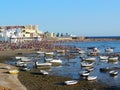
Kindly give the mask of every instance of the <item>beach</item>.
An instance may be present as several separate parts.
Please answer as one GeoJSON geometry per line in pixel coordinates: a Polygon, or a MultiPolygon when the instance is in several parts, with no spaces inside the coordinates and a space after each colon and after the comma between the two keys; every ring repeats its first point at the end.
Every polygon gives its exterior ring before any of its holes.
{"type": "MultiPolygon", "coordinates": [[[[79,80],[79,83],[77,85],[71,86],[70,87],[65,85],[64,86],[64,81],[69,80],[71,80],[71,78],[69,77],[53,76],[55,75],[51,76],[52,75],[44,76],[39,74],[39,69],[34,69],[30,71],[26,72],[24,71],[20,71],[18,75],[17,74],[13,75],[12,75],[8,73],[8,68],[7,70],[6,66],[11,66],[9,67],[14,68],[16,69],[17,67],[6,64],[2,64],[6,61],[4,60],[11,60],[16,57],[15,56],[21,55],[25,56],[24,55],[32,53],[37,53],[35,52],[40,48],[38,44],[38,48],[39,47],[36,51],[36,49],[35,47],[31,49],[26,48],[20,49],[13,49],[15,50],[11,49],[2,51],[0,51],[1,55],[0,53],[0,62],[2,62],[1,64],[0,71],[1,69],[0,73],[1,72],[0,76],[5,76],[2,78],[0,78],[0,82],[1,81],[4,83],[0,83],[1,88],[5,88],[2,90],[8,90],[6,89],[15,90],[27,90],[25,89],[30,90],[51,90],[49,89],[54,90],[52,89],[57,90],[55,89],[60,90],[74,90],[79,89],[86,90],[91,89],[100,90],[104,90],[110,88],[110,86],[105,84],[106,83],[102,83],[98,81],[99,82],[91,82],[79,80]],[[14,80],[13,82],[13,78],[15,78],[14,80]],[[10,78],[5,78],[8,77],[10,78]]],[[[47,47],[49,46],[46,46],[46,48],[41,50],[44,51],[52,51],[54,50],[49,50],[51,49],[47,47]]],[[[44,47],[44,45],[48,45],[50,44],[52,47],[53,43],[54,42],[48,42],[45,44],[44,43],[42,47],[44,47]]],[[[65,48],[61,46],[57,46],[53,49],[58,50],[62,48],[63,49],[65,48]]],[[[69,47],[66,48],[69,49],[69,47]]],[[[61,41],[60,43],[62,43],[61,41]]]]}
{"type": "MultiPolygon", "coordinates": [[[[9,70],[18,69],[17,67],[10,65],[2,63],[0,63],[0,90],[27,90],[25,86],[20,82],[18,78],[18,74],[9,74],[8,72],[9,70]]],[[[32,51],[30,50],[24,50],[18,49],[20,50],[12,50],[0,51],[0,62],[4,62],[4,61],[12,58],[19,53],[22,52],[23,54],[32,53],[32,51]]]]}
{"type": "MultiPolygon", "coordinates": [[[[18,79],[18,74],[9,74],[8,72],[9,70],[18,69],[16,67],[9,65],[1,63],[0,64],[0,85],[3,89],[4,90],[27,90],[25,86],[21,84],[21,83],[18,79]],[[5,88],[4,89],[4,87],[5,87],[5,88]]],[[[0,90],[2,90],[1,88],[0,90]]]]}

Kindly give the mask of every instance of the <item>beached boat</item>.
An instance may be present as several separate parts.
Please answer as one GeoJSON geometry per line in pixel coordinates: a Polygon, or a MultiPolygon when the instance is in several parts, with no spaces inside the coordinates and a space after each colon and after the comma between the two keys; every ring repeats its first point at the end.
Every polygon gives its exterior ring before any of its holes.
{"type": "Polygon", "coordinates": [[[106,47],[105,52],[110,53],[114,52],[113,51],[113,48],[107,48],[106,47]]]}
{"type": "Polygon", "coordinates": [[[115,70],[112,70],[108,72],[110,73],[108,74],[113,75],[117,75],[118,73],[119,72],[115,70]]]}
{"type": "Polygon", "coordinates": [[[87,80],[96,80],[97,78],[97,76],[89,76],[88,75],[87,80]]]}
{"type": "Polygon", "coordinates": [[[106,60],[110,57],[108,56],[99,56],[99,59],[102,60],[106,60]]]}
{"type": "Polygon", "coordinates": [[[73,85],[78,83],[78,81],[76,80],[71,80],[63,82],[67,85],[73,85]]]}
{"type": "Polygon", "coordinates": [[[109,57],[108,61],[109,59],[109,61],[112,60],[112,61],[115,60],[115,61],[119,59],[120,58],[116,56],[114,57],[109,57]]]}
{"type": "Polygon", "coordinates": [[[24,67],[28,65],[26,63],[21,61],[17,61],[16,64],[16,66],[20,67],[24,67]]]}
{"type": "Polygon", "coordinates": [[[83,62],[85,61],[81,62],[81,66],[85,67],[89,67],[94,65],[94,62],[83,62]]]}
{"type": "Polygon", "coordinates": [[[37,54],[45,54],[45,52],[40,51],[36,51],[37,54]]]}
{"type": "Polygon", "coordinates": [[[89,72],[94,70],[94,67],[88,67],[87,69],[89,72]]]}
{"type": "Polygon", "coordinates": [[[24,67],[19,70],[23,71],[30,71],[31,69],[27,67],[24,67]]]}
{"type": "Polygon", "coordinates": [[[45,58],[45,61],[48,62],[52,61],[54,59],[52,58],[45,58]]]}
{"type": "Polygon", "coordinates": [[[88,55],[90,56],[94,56],[99,55],[99,52],[95,51],[92,51],[91,53],[90,51],[88,55]]]}
{"type": "Polygon", "coordinates": [[[48,62],[42,63],[40,63],[36,62],[37,67],[41,67],[50,66],[53,64],[48,62]]]}
{"type": "Polygon", "coordinates": [[[23,57],[19,56],[15,56],[16,61],[17,60],[19,60],[23,57]]]}
{"type": "Polygon", "coordinates": [[[118,64],[119,63],[117,59],[116,61],[109,61],[108,63],[114,64],[118,64]]]}
{"type": "Polygon", "coordinates": [[[82,76],[86,76],[90,75],[90,72],[88,70],[84,70],[80,72],[81,77],[82,76]]]}
{"type": "Polygon", "coordinates": [[[56,50],[57,53],[65,53],[65,50],[56,50]]]}
{"type": "Polygon", "coordinates": [[[62,60],[58,59],[54,59],[49,62],[53,63],[57,63],[62,64],[62,60]]]}
{"type": "Polygon", "coordinates": [[[19,73],[19,71],[15,69],[16,70],[9,70],[10,75],[11,74],[15,74],[19,73]]]}
{"type": "Polygon", "coordinates": [[[54,54],[54,52],[45,52],[45,56],[53,56],[54,54]]]}
{"type": "Polygon", "coordinates": [[[78,53],[80,54],[84,54],[87,53],[83,50],[79,50],[78,53]]]}
{"type": "Polygon", "coordinates": [[[88,47],[87,50],[87,54],[90,56],[95,56],[100,54],[100,50],[98,48],[94,47],[88,47]]]}
{"type": "Polygon", "coordinates": [[[97,59],[94,57],[88,57],[83,60],[87,61],[95,61],[97,59]]]}
{"type": "Polygon", "coordinates": [[[31,60],[27,57],[21,57],[21,61],[24,62],[30,62],[31,60]]]}
{"type": "Polygon", "coordinates": [[[48,72],[44,70],[40,70],[40,74],[44,75],[48,75],[49,73],[48,72]]]}
{"type": "Polygon", "coordinates": [[[39,51],[35,52],[40,55],[38,56],[44,56],[45,54],[45,52],[39,51]]]}

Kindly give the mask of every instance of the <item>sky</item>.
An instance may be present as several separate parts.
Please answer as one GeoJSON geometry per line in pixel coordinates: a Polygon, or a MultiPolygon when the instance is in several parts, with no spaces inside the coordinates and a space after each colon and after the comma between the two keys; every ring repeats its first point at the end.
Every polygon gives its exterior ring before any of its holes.
{"type": "Polygon", "coordinates": [[[0,0],[1,5],[0,6],[0,24],[1,26],[10,25],[26,25],[30,24],[34,25],[36,24],[40,27],[38,28],[44,32],[46,32],[47,31],[55,33],[61,33],[65,34],[67,33],[79,36],[120,36],[120,0],[0,0]]]}

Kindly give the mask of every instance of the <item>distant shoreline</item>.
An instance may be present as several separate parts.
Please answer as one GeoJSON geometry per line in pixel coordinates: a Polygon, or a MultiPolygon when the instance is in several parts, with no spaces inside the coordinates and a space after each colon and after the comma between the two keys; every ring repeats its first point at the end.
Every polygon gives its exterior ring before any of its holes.
{"type": "Polygon", "coordinates": [[[109,38],[114,39],[115,39],[119,38],[120,40],[120,36],[85,36],[88,38],[106,38],[111,39],[109,38]]]}

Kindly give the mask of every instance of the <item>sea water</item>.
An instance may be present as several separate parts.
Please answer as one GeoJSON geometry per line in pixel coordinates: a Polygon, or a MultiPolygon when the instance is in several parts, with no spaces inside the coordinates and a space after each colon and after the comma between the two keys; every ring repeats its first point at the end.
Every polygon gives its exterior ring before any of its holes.
{"type": "MultiPolygon", "coordinates": [[[[98,81],[109,84],[109,85],[114,86],[118,86],[120,85],[120,69],[116,71],[118,71],[119,72],[118,75],[114,76],[115,77],[110,76],[109,72],[100,72],[100,68],[107,67],[111,67],[109,68],[116,67],[120,67],[120,62],[114,63],[102,62],[99,60],[99,56],[95,56],[96,58],[96,62],[94,66],[94,71],[93,71],[89,74],[94,75],[98,77],[97,80],[98,81]]],[[[80,57],[79,54],[76,58],[68,60],[63,60],[63,64],[65,65],[58,67],[53,67],[52,70],[53,73],[51,74],[63,76],[69,77],[68,76],[74,79],[82,80],[82,78],[80,74],[78,73],[84,68],[82,67],[81,66],[81,59],[78,57],[80,57]]],[[[104,54],[105,53],[105,49],[109,47],[115,48],[114,49],[114,53],[119,53],[120,51],[120,41],[94,41],[96,42],[92,41],[88,41],[90,42],[74,42],[60,43],[60,45],[67,46],[75,47],[74,46],[84,49],[82,50],[87,50],[88,47],[95,47],[99,49],[101,54],[104,54]]]]}

